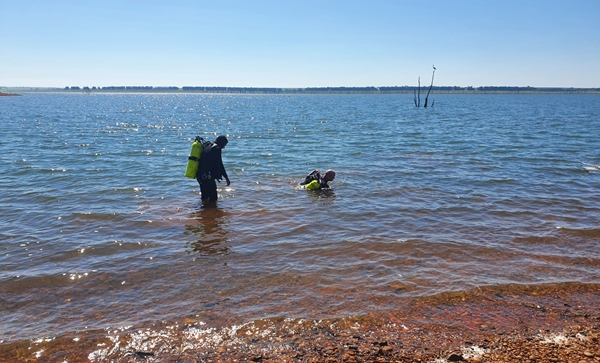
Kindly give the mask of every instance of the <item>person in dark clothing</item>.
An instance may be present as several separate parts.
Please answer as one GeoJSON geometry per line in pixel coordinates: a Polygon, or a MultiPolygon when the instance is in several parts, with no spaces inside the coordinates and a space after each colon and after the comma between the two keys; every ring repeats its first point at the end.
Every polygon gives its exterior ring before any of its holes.
{"type": "Polygon", "coordinates": [[[314,170],[308,175],[306,177],[304,181],[299,184],[302,185],[306,185],[307,189],[329,189],[330,187],[328,183],[334,180],[335,176],[335,170],[329,169],[322,176],[319,170],[314,170]],[[315,181],[318,183],[311,183],[315,181]]]}
{"type": "Polygon", "coordinates": [[[203,156],[202,156],[196,178],[200,186],[202,202],[209,202],[213,203],[217,201],[218,197],[217,192],[216,180],[221,181],[223,177],[225,178],[227,187],[230,185],[230,181],[222,161],[222,150],[228,143],[228,139],[224,136],[219,136],[211,146],[203,151],[203,156]]]}

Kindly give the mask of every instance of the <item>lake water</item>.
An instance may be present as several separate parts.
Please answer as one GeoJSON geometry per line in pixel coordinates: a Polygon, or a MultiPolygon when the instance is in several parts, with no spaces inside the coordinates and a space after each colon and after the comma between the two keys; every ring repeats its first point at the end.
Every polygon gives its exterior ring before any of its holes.
{"type": "Polygon", "coordinates": [[[0,341],[5,343],[117,327],[147,327],[158,322],[194,321],[200,324],[225,326],[272,318],[324,319],[358,315],[397,308],[399,301],[448,292],[470,291],[482,287],[568,283],[600,283],[600,171],[593,168],[600,163],[600,95],[436,95],[434,108],[415,108],[410,95],[68,94],[27,93],[20,97],[0,97],[0,124],[0,341]],[[219,184],[218,208],[201,208],[198,183],[183,176],[192,141],[197,134],[213,139],[223,133],[230,141],[222,154],[232,185],[219,184]],[[296,187],[312,169],[336,169],[331,192],[315,192],[296,187]]]}

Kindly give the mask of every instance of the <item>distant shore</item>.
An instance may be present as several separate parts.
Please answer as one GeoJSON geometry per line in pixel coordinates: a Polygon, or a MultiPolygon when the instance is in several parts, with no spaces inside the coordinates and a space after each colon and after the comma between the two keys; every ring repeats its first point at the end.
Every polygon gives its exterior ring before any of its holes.
{"type": "MultiPolygon", "coordinates": [[[[235,94],[281,94],[285,95],[292,94],[411,94],[425,96],[428,91],[428,87],[406,86],[362,87],[323,87],[289,88],[249,87],[234,87],[192,86],[176,87],[131,86],[85,87],[73,86],[62,88],[40,87],[5,87],[0,89],[0,95],[9,95],[1,92],[18,92],[22,93],[33,92],[50,92],[83,93],[89,94],[94,93],[212,93],[235,94]]],[[[468,87],[454,86],[432,86],[431,94],[600,94],[600,88],[572,88],[550,87],[520,87],[498,86],[468,87]]]]}

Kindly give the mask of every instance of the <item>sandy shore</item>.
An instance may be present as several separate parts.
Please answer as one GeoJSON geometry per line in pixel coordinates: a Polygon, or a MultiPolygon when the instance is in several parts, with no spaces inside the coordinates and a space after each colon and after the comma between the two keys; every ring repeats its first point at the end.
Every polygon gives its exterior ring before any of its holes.
{"type": "Polygon", "coordinates": [[[539,290],[529,287],[513,287],[505,292],[499,290],[449,294],[412,300],[398,310],[353,318],[311,321],[284,319],[269,319],[240,326],[235,329],[202,328],[191,322],[182,322],[175,326],[152,329],[139,329],[112,335],[107,332],[83,333],[60,337],[0,345],[0,362],[7,362],[233,362],[433,362],[440,363],[457,361],[474,362],[600,362],[600,287],[596,285],[574,285],[567,288],[559,286],[539,290]]]}

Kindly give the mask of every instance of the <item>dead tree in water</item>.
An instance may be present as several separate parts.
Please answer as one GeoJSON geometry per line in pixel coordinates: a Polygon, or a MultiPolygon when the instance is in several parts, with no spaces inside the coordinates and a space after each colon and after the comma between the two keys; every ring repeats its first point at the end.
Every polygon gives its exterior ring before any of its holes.
{"type": "MultiPolygon", "coordinates": [[[[414,103],[417,108],[420,107],[420,76],[418,79],[418,91],[413,90],[414,99],[414,103]]],[[[424,108],[427,108],[428,104],[428,98],[433,86],[435,72],[436,70],[435,66],[433,66],[433,70],[431,83],[425,99],[424,108]]],[[[434,103],[432,100],[431,107],[433,107],[434,103]]]]}
{"type": "Polygon", "coordinates": [[[414,97],[414,101],[415,105],[417,108],[420,107],[420,76],[418,79],[418,97],[415,90],[413,91],[414,97]]]}
{"type": "MultiPolygon", "coordinates": [[[[432,80],[426,97],[424,105],[424,108],[427,108],[429,94],[430,94],[433,84],[435,72],[436,69],[435,66],[431,66],[433,67],[432,80]]],[[[432,106],[433,108],[433,104],[432,102],[432,106]]]]}

